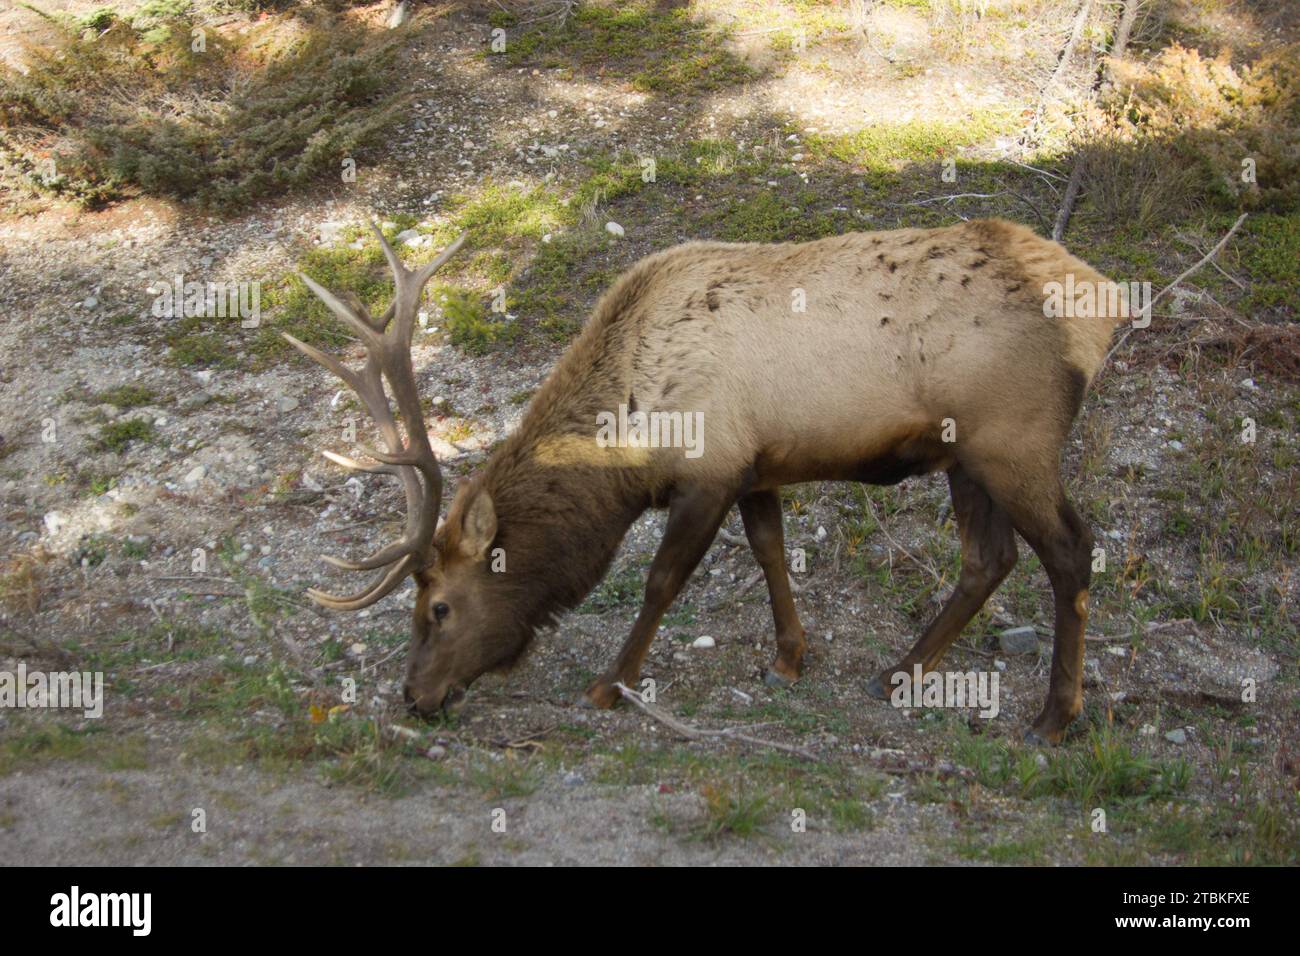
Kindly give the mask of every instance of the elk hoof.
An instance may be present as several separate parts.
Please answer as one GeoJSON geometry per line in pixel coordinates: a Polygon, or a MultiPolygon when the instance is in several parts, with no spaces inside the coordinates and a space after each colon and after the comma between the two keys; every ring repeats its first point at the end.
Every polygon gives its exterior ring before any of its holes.
{"type": "Polygon", "coordinates": [[[609,684],[598,682],[591,686],[579,700],[578,706],[587,709],[611,709],[621,697],[619,690],[615,687],[609,684]]]}
{"type": "Polygon", "coordinates": [[[764,682],[767,686],[778,689],[785,689],[790,687],[795,683],[795,679],[784,675],[772,668],[768,668],[764,676],[764,682]]]}
{"type": "Polygon", "coordinates": [[[1025,733],[1023,738],[1026,745],[1033,747],[1054,747],[1059,743],[1059,739],[1053,740],[1033,728],[1029,728],[1025,733]]]}
{"type": "Polygon", "coordinates": [[[876,699],[886,701],[890,700],[890,694],[886,689],[879,675],[877,675],[868,680],[865,688],[868,695],[876,699]]]}

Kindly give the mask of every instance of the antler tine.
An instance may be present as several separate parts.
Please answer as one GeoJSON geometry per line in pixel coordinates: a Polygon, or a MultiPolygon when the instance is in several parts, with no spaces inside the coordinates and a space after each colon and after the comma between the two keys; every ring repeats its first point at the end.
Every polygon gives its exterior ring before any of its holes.
{"type": "Polygon", "coordinates": [[[415,280],[418,284],[418,288],[422,288],[429,278],[457,252],[468,238],[468,232],[463,232],[437,257],[429,263],[419,268],[415,273],[415,280]]]}
{"type": "MultiPolygon", "coordinates": [[[[321,454],[331,461],[343,467],[353,470],[376,474],[397,475],[397,470],[393,466],[400,462],[388,462],[375,466],[365,465],[349,457],[326,450],[321,454]]],[[[366,450],[366,454],[372,457],[379,458],[380,453],[366,450]]]]}
{"type": "Polygon", "coordinates": [[[317,295],[334,314],[345,321],[362,339],[368,346],[377,340],[376,330],[367,322],[347,305],[334,296],[331,292],[318,284],[304,273],[298,272],[299,276],[312,292],[317,295]]]}
{"type": "Polygon", "coordinates": [[[344,611],[361,609],[371,605],[392,591],[408,572],[414,569],[415,558],[408,554],[395,564],[383,575],[370,586],[353,595],[340,596],[314,589],[307,590],[308,596],[321,605],[330,609],[344,611]]]}
{"type": "Polygon", "coordinates": [[[307,594],[320,605],[338,610],[354,610],[371,605],[395,589],[406,574],[422,567],[438,520],[443,480],[425,428],[410,352],[415,314],[425,281],[464,243],[463,235],[433,262],[415,272],[407,269],[375,223],[371,223],[394,275],[395,298],[383,315],[376,320],[354,296],[347,304],[306,276],[301,276],[306,285],[340,318],[358,333],[367,351],[367,362],[359,372],[351,370],[337,358],[285,334],[291,344],[339,377],[356,393],[379,429],[388,452],[366,452],[381,464],[368,466],[349,457],[326,451],[324,456],[345,468],[395,476],[401,480],[407,504],[406,526],[402,538],[358,562],[325,556],[327,563],[345,570],[370,570],[392,565],[369,586],[356,594],[343,596],[312,589],[307,594]],[[389,389],[405,423],[408,436],[404,442],[390,406],[389,389]]]}

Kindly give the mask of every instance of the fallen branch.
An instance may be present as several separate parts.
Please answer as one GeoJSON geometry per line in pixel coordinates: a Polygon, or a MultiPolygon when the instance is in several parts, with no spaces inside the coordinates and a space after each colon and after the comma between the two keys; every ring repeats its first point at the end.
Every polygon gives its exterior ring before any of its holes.
{"type": "Polygon", "coordinates": [[[740,732],[733,728],[715,729],[697,728],[679,721],[661,709],[644,701],[641,695],[620,682],[615,684],[621,695],[644,713],[688,739],[732,739],[755,746],[771,748],[794,755],[809,761],[817,761],[816,756],[800,747],[754,737],[740,732]]]}
{"type": "MultiPolygon", "coordinates": [[[[1233,225],[1214,247],[1196,263],[1186,270],[1154,296],[1147,307],[1148,311],[1154,309],[1154,304],[1176,287],[1184,280],[1197,271],[1218,254],[1231,238],[1249,215],[1243,212],[1238,218],[1233,225]]],[[[1108,364],[1111,357],[1121,347],[1133,330],[1134,326],[1130,325],[1113,347],[1109,350],[1102,363],[1103,368],[1108,364]]]]}
{"type": "Polygon", "coordinates": [[[1196,263],[1181,274],[1152,298],[1149,308],[1153,308],[1155,304],[1165,295],[1176,287],[1185,279],[1197,271],[1217,255],[1232,237],[1245,220],[1249,214],[1243,213],[1238,218],[1233,225],[1217,244],[1196,263]]]}

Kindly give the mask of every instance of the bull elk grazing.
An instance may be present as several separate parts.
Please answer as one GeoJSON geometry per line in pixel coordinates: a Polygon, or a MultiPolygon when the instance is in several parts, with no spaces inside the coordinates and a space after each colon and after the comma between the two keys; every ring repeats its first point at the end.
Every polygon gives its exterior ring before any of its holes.
{"type": "Polygon", "coordinates": [[[426,716],[457,704],[479,675],[508,668],[522,656],[536,630],[581,602],[604,576],[628,527],[649,507],[668,507],[666,530],[650,569],[639,614],[613,665],[586,692],[587,703],[607,709],[620,697],[616,683],[634,686],[657,626],[736,502],[769,590],[778,647],[766,681],[781,687],[799,678],[806,644],[786,573],[779,488],[789,483],[834,480],[887,484],[937,470],[947,471],[963,561],[955,591],[909,653],[866,684],[869,694],[885,699],[897,673],[929,672],[1015,564],[1017,531],[1041,558],[1055,595],[1055,645],[1046,704],[1026,737],[1032,742],[1058,743],[1080,708],[1092,537],[1064,493],[1060,472],[1061,451],[1088,385],[1102,364],[1116,318],[1045,318],[1044,289],[1054,283],[1106,285],[1106,279],[1057,245],[1016,224],[989,219],[940,228],[845,234],[802,244],[688,243],[648,257],[629,269],[600,300],[591,319],[536,394],[517,429],[494,451],[480,473],[460,484],[443,523],[438,522],[443,480],[426,432],[410,356],[413,325],[425,282],[459,247],[464,235],[427,266],[411,272],[379,233],[397,287],[393,304],[376,320],[353,295],[343,302],[307,277],[303,281],[359,336],[369,356],[360,372],[290,336],[288,341],[346,381],[365,404],[388,446],[370,466],[327,452],[337,464],[398,477],[409,503],[404,537],[360,562],[326,559],[341,569],[383,571],[373,585],[350,597],[308,592],[324,606],[348,611],[374,604],[412,574],[418,587],[404,695],[411,708],[426,716]],[[649,411],[677,413],[708,426],[696,454],[643,441],[600,442],[597,431],[621,410],[630,421],[649,411]],[[390,408],[384,378],[401,415],[405,440],[390,408]],[[492,570],[497,548],[507,557],[505,573],[492,570]]]}

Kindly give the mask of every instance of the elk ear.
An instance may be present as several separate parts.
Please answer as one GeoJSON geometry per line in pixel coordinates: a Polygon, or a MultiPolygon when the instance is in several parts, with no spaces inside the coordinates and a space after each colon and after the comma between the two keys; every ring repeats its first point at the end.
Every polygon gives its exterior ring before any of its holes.
{"type": "Polygon", "coordinates": [[[464,510],[461,527],[459,546],[462,553],[468,557],[478,559],[484,556],[496,535],[497,525],[495,510],[490,494],[485,490],[480,490],[472,499],[464,510]]]}

